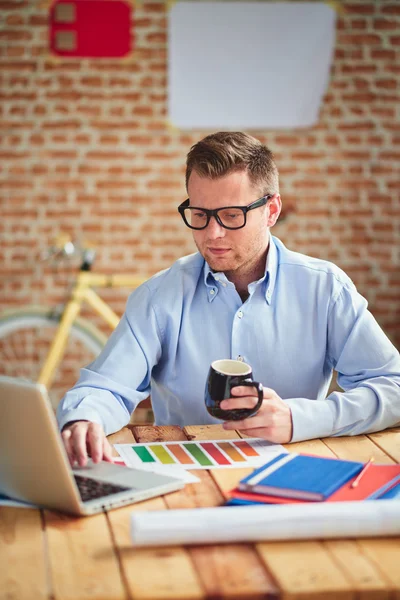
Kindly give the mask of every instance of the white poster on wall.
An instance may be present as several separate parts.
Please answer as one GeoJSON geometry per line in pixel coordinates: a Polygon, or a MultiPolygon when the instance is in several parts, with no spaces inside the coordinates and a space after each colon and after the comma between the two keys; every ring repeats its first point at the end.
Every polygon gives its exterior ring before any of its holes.
{"type": "Polygon", "coordinates": [[[171,124],[183,129],[281,128],[308,127],[317,122],[322,99],[327,87],[335,42],[335,10],[322,2],[201,2],[175,2],[169,13],[169,87],[168,91],[169,117],[171,124]]]}

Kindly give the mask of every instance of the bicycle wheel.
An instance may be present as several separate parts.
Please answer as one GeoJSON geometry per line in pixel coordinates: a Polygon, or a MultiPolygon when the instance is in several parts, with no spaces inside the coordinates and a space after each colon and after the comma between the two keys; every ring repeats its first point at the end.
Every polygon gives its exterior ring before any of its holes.
{"type": "MultiPolygon", "coordinates": [[[[22,377],[31,381],[36,381],[58,327],[61,316],[50,309],[38,307],[29,307],[18,310],[7,311],[0,316],[0,374],[15,377],[22,377]]],[[[71,329],[66,349],[62,360],[56,372],[51,388],[48,390],[53,407],[55,408],[65,393],[77,381],[79,374],[79,369],[93,361],[105,343],[106,336],[86,321],[79,318],[74,323],[71,329]]]]}

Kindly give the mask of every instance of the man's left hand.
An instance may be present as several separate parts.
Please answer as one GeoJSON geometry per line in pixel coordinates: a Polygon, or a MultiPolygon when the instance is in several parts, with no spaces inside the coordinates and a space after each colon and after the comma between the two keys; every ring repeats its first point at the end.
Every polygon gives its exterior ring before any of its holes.
{"type": "MultiPolygon", "coordinates": [[[[223,424],[224,429],[229,430],[239,430],[249,436],[263,438],[274,443],[288,443],[292,439],[293,429],[291,411],[287,404],[281,399],[275,391],[269,388],[264,388],[263,392],[264,398],[263,402],[258,412],[252,417],[238,421],[228,421],[223,424]]],[[[232,397],[221,402],[220,407],[225,410],[230,409],[251,408],[255,406],[257,402],[256,390],[252,391],[252,388],[242,386],[238,386],[231,389],[232,397]]]]}

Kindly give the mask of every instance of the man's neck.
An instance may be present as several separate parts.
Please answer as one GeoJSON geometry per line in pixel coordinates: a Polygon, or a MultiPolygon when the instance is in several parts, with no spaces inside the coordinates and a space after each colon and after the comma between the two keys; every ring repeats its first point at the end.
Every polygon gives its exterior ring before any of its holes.
{"type": "Polygon", "coordinates": [[[264,254],[255,264],[245,266],[239,271],[226,271],[225,274],[228,280],[233,283],[243,302],[248,298],[249,294],[248,289],[248,285],[260,279],[264,276],[266,268],[266,264],[268,253],[269,245],[264,254]]]}

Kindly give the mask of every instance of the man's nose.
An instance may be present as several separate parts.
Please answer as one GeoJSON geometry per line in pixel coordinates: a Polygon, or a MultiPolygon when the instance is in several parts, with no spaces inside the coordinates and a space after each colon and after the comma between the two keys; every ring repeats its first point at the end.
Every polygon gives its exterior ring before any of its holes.
{"type": "Polygon", "coordinates": [[[208,237],[211,239],[215,239],[217,238],[224,237],[226,233],[226,229],[219,224],[216,219],[215,216],[211,216],[210,222],[209,223],[206,229],[208,237]]]}

